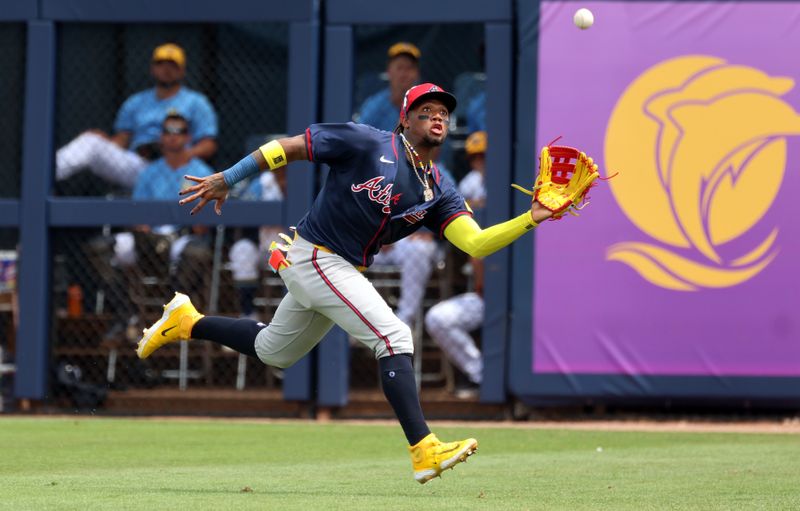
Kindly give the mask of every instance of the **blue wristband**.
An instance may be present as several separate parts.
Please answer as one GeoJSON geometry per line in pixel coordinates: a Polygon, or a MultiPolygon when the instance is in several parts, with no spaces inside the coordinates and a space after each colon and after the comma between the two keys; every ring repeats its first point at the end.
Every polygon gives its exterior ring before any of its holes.
{"type": "Polygon", "coordinates": [[[259,173],[260,169],[255,159],[252,154],[245,157],[237,163],[228,169],[222,172],[225,182],[228,186],[230,188],[238,182],[246,178],[259,173]]]}

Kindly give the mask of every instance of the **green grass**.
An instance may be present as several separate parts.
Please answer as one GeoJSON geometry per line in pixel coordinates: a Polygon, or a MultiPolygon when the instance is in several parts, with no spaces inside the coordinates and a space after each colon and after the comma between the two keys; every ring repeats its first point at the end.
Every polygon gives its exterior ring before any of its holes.
{"type": "Polygon", "coordinates": [[[103,419],[0,418],[0,509],[19,510],[205,509],[312,510],[516,510],[520,509],[609,510],[800,509],[800,439],[797,435],[611,432],[485,428],[434,428],[442,439],[476,436],[481,448],[470,462],[423,486],[413,482],[409,460],[399,426],[293,423],[267,424],[219,421],[178,421],[103,419]]]}

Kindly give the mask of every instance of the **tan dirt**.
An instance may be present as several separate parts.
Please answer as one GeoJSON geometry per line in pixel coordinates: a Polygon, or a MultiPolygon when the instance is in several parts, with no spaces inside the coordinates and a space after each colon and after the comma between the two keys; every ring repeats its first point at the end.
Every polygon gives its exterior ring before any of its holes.
{"type": "MultiPolygon", "coordinates": [[[[429,421],[432,427],[502,428],[527,429],[606,431],[691,432],[783,434],[793,434],[800,435],[800,416],[792,418],[753,420],[660,420],[638,419],[612,420],[577,420],[501,421],[429,421]]],[[[336,424],[397,426],[397,422],[393,420],[323,420],[215,417],[189,416],[103,417],[83,415],[23,415],[6,415],[5,417],[22,417],[63,418],[75,420],[106,420],[118,418],[147,421],[174,421],[178,422],[211,421],[263,424],[336,424]]]]}

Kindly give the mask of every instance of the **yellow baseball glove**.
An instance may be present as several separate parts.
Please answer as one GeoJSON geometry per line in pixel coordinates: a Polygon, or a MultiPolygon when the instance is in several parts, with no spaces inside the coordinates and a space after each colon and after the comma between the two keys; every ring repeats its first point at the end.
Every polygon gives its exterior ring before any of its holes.
{"type": "Polygon", "coordinates": [[[293,239],[284,233],[279,233],[278,235],[285,243],[280,243],[276,241],[272,241],[269,248],[269,254],[268,263],[273,272],[277,273],[283,268],[291,266],[291,264],[286,257],[293,243],[293,239]]]}
{"type": "Polygon", "coordinates": [[[512,183],[514,188],[532,196],[534,201],[538,202],[553,213],[552,220],[560,219],[566,212],[577,215],[575,211],[583,208],[589,202],[584,202],[588,191],[599,176],[598,167],[586,154],[572,147],[548,145],[542,149],[540,159],[540,172],[531,191],[512,183]]]}

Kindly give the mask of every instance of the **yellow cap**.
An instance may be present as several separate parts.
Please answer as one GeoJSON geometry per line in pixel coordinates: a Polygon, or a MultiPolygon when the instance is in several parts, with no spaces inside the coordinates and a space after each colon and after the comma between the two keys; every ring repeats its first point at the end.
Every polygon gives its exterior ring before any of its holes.
{"type": "Polygon", "coordinates": [[[465,142],[465,148],[466,154],[470,156],[477,154],[485,153],[487,149],[487,133],[484,131],[478,131],[469,135],[465,142]]]}
{"type": "Polygon", "coordinates": [[[160,61],[171,61],[176,63],[181,69],[185,68],[185,62],[186,62],[184,50],[176,44],[168,43],[157,47],[153,52],[152,59],[153,62],[160,61]]]}
{"type": "Polygon", "coordinates": [[[407,42],[398,42],[390,47],[387,53],[388,57],[391,59],[400,55],[408,55],[417,60],[421,57],[421,53],[418,47],[411,43],[407,42]]]}

